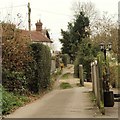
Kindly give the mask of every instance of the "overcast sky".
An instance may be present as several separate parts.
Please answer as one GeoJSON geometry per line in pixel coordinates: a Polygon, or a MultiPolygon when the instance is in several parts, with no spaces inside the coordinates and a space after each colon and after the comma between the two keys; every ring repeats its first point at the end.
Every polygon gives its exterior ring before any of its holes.
{"type": "Polygon", "coordinates": [[[54,42],[54,44],[57,50],[59,50],[61,45],[60,44],[58,41],[58,40],[60,37],[60,30],[62,29],[66,30],[67,26],[67,24],[73,17],[73,13],[71,9],[74,2],[77,1],[86,2],[90,2],[90,1],[95,4],[96,9],[100,11],[101,14],[103,11],[107,11],[108,13],[112,15],[116,15],[116,19],[117,21],[118,11],[118,1],[120,1],[120,0],[0,0],[0,20],[8,21],[9,20],[16,23],[17,25],[20,21],[21,23],[21,27],[28,28],[27,20],[28,14],[27,16],[28,11],[27,10],[27,5],[29,1],[31,5],[31,19],[32,29],[35,29],[35,24],[37,20],[41,19],[41,20],[43,24],[43,28],[45,27],[48,29],[50,29],[50,34],[54,42]]]}

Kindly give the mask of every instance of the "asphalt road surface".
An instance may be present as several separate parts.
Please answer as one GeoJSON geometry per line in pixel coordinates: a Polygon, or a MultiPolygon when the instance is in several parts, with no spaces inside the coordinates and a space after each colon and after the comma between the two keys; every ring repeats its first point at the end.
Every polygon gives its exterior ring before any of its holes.
{"type": "Polygon", "coordinates": [[[86,88],[82,87],[75,87],[77,88],[73,88],[64,90],[55,90],[47,94],[40,99],[32,103],[20,108],[10,115],[9,115],[6,117],[13,118],[90,118],[95,117],[95,113],[93,109],[94,109],[93,105],[90,100],[89,96],[89,92],[86,88]]]}
{"type": "MultiPolygon", "coordinates": [[[[23,107],[21,107],[18,109],[13,113],[5,117],[10,118],[117,118],[118,116],[118,105],[119,104],[115,103],[115,106],[111,108],[106,108],[106,115],[102,116],[99,110],[91,100],[90,97],[90,93],[92,86],[91,88],[91,83],[85,83],[85,86],[83,87],[79,87],[74,85],[79,82],[79,79],[76,79],[72,77],[71,78],[57,81],[56,83],[57,83],[54,90],[46,94],[41,98],[23,107]],[[61,81],[66,81],[73,85],[74,86],[73,88],[65,89],[61,89],[60,90],[59,85],[61,81]]],[[[74,70],[72,70],[73,68],[66,70],[67,72],[71,72],[74,70]]]]}

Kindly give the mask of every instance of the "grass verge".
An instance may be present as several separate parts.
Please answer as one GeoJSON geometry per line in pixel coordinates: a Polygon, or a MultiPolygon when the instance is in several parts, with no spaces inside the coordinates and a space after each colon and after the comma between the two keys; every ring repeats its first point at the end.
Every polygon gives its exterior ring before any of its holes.
{"type": "Polygon", "coordinates": [[[67,79],[71,77],[71,73],[64,73],[66,74],[62,75],[61,79],[67,79]]]}
{"type": "Polygon", "coordinates": [[[72,87],[69,83],[65,82],[62,82],[60,85],[61,90],[62,89],[65,89],[72,88],[72,87]]]}
{"type": "Polygon", "coordinates": [[[103,102],[101,100],[100,102],[100,106],[97,105],[96,101],[97,103],[96,98],[93,92],[91,90],[90,92],[90,98],[93,103],[94,101],[94,105],[97,106],[98,106],[100,112],[101,112],[102,115],[105,115],[105,111],[103,102]]]}
{"type": "Polygon", "coordinates": [[[92,102],[96,102],[96,98],[93,92],[92,91],[88,92],[90,93],[90,98],[92,102]]]}
{"type": "Polygon", "coordinates": [[[31,94],[27,96],[22,96],[18,94],[14,94],[11,92],[6,91],[2,86],[1,84],[0,86],[0,93],[1,91],[0,100],[0,108],[2,108],[2,111],[1,111],[3,115],[6,115],[11,113],[17,109],[18,108],[34,101],[40,98],[47,93],[52,89],[52,86],[55,81],[61,74],[61,70],[58,70],[54,75],[53,73],[51,80],[52,78],[51,82],[52,81],[50,88],[47,89],[47,90],[40,92],[42,93],[35,94],[31,94]]]}
{"type": "Polygon", "coordinates": [[[0,96],[1,97],[0,101],[1,100],[0,102],[2,107],[2,114],[5,115],[10,113],[16,109],[17,108],[24,105],[24,104],[29,102],[30,101],[28,97],[19,95],[15,95],[12,93],[5,91],[4,87],[2,90],[2,96],[0,96]]]}

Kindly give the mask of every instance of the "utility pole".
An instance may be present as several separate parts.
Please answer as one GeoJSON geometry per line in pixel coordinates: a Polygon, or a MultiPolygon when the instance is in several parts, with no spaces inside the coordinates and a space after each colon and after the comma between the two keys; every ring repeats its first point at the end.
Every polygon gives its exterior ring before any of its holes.
{"type": "Polygon", "coordinates": [[[120,0],[118,3],[118,26],[119,24],[118,33],[118,63],[120,63],[120,0]]]}
{"type": "Polygon", "coordinates": [[[31,13],[30,3],[28,3],[28,27],[30,32],[31,30],[31,15],[30,17],[31,13]]]}

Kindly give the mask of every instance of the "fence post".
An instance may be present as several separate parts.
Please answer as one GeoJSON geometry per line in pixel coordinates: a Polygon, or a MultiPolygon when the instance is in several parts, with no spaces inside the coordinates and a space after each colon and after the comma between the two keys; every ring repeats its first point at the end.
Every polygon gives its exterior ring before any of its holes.
{"type": "Polygon", "coordinates": [[[94,73],[93,69],[94,65],[94,62],[92,62],[91,65],[91,74],[92,86],[92,91],[95,92],[94,89],[94,73]]]}
{"type": "Polygon", "coordinates": [[[80,81],[80,85],[84,86],[84,82],[83,73],[83,65],[79,65],[79,75],[80,81]]]}
{"type": "Polygon", "coordinates": [[[93,91],[96,98],[96,102],[102,114],[105,114],[104,104],[103,97],[103,91],[102,82],[100,76],[100,65],[98,61],[99,60],[95,60],[92,64],[91,62],[91,72],[92,74],[91,75],[92,79],[93,91]]]}

